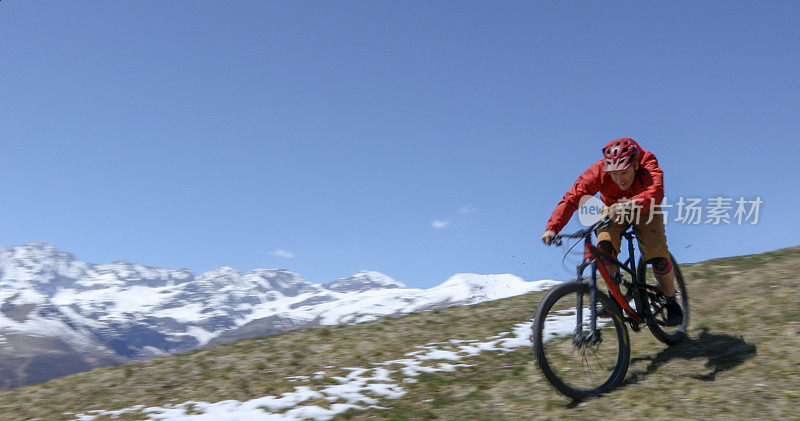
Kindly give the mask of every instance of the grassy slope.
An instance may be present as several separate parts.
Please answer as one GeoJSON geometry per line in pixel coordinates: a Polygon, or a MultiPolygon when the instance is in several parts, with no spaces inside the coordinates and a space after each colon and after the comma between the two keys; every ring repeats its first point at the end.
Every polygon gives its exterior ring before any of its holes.
{"type": "MultiPolygon", "coordinates": [[[[653,416],[676,418],[790,418],[796,416],[800,391],[800,301],[800,246],[764,254],[720,259],[682,266],[689,288],[692,310],[691,341],[669,348],[656,341],[647,330],[632,334],[632,365],[625,385],[605,396],[574,405],[549,387],[533,362],[528,348],[506,354],[486,353],[462,361],[475,366],[448,373],[422,374],[418,383],[402,385],[409,393],[400,399],[381,402],[387,409],[345,413],[341,418],[364,419],[501,419],[613,417],[632,419],[653,416]]],[[[328,376],[347,375],[345,371],[324,366],[350,367],[399,358],[419,345],[450,339],[482,339],[509,330],[516,323],[530,319],[543,292],[478,305],[440,310],[353,326],[318,328],[220,345],[200,351],[115,367],[104,368],[10,391],[0,391],[0,411],[6,419],[65,419],[64,411],[81,412],[93,409],[118,409],[138,404],[159,405],[196,400],[213,402],[228,399],[244,400],[291,391],[295,386],[335,384],[328,376]],[[307,375],[326,369],[326,377],[305,382],[288,382],[286,376],[307,375]]],[[[119,419],[142,419],[133,414],[119,419]]],[[[323,401],[303,403],[326,405],[323,401]]]]}

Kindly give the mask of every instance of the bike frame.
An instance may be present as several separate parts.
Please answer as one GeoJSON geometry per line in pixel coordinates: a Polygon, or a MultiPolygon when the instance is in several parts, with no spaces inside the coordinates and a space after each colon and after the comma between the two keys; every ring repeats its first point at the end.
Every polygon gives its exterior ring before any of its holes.
{"type": "MultiPolygon", "coordinates": [[[[606,261],[614,264],[631,275],[635,289],[640,285],[637,280],[637,270],[634,258],[633,239],[635,235],[632,228],[621,234],[627,240],[628,248],[628,258],[624,263],[619,261],[616,257],[596,247],[591,241],[591,234],[584,236],[584,248],[583,259],[577,268],[577,282],[586,282],[590,288],[590,320],[589,341],[596,341],[600,340],[595,334],[597,330],[596,298],[597,286],[597,271],[592,270],[592,276],[587,279],[584,275],[585,269],[589,267],[597,268],[606,284],[613,298],[623,311],[623,317],[631,323],[632,327],[638,330],[638,324],[644,322],[644,314],[634,310],[623,296],[617,285],[611,278],[606,267],[606,261]],[[624,317],[624,313],[628,313],[629,317],[624,317]]],[[[580,344],[584,341],[583,328],[583,295],[578,293],[576,305],[577,318],[576,329],[573,339],[573,343],[580,344]]],[[[638,303],[643,302],[635,294],[634,298],[638,303]]]]}

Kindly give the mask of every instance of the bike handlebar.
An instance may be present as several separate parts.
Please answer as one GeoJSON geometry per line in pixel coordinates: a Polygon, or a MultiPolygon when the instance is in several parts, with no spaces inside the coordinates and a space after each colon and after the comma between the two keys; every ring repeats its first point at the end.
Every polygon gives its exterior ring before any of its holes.
{"type": "Polygon", "coordinates": [[[607,215],[590,226],[582,230],[580,230],[574,233],[564,234],[560,234],[553,237],[550,244],[554,244],[560,246],[563,244],[562,239],[567,238],[573,239],[574,238],[584,238],[586,237],[596,230],[608,226],[611,222],[607,215]]]}

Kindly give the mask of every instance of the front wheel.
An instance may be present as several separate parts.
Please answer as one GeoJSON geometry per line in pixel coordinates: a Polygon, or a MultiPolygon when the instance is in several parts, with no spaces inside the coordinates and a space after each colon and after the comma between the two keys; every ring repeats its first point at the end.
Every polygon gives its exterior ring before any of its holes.
{"type": "Polygon", "coordinates": [[[653,335],[662,342],[669,345],[677,344],[685,339],[689,321],[689,298],[685,282],[675,257],[670,255],[675,277],[676,300],[681,307],[683,314],[683,318],[680,324],[676,326],[669,326],[665,323],[667,312],[665,308],[666,296],[662,293],[651,268],[640,259],[637,271],[638,284],[645,287],[639,291],[643,291],[649,305],[646,316],[648,326],[653,335]]]}
{"type": "Polygon", "coordinates": [[[557,287],[549,292],[539,304],[534,321],[532,335],[533,351],[538,364],[546,378],[558,391],[576,400],[581,400],[607,392],[623,380],[630,362],[630,345],[627,330],[617,308],[609,298],[600,291],[596,291],[597,330],[590,333],[590,290],[587,284],[571,282],[557,287]],[[576,308],[582,308],[580,326],[576,308]]]}

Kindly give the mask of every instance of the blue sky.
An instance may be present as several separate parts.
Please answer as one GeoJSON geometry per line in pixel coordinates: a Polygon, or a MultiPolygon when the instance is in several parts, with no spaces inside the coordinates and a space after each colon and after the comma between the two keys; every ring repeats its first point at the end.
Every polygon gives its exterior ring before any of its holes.
{"type": "MultiPolygon", "coordinates": [[[[0,241],[5,247],[44,240],[93,264],[124,259],[147,265],[200,272],[226,264],[244,272],[257,268],[290,268],[313,282],[328,282],[364,269],[381,271],[413,287],[429,287],[458,272],[513,273],[529,280],[568,276],[557,249],[544,247],[539,240],[550,213],[575,178],[600,156],[600,148],[612,138],[631,137],[657,156],[664,170],[667,197],[762,197],[758,225],[666,225],[671,250],[681,262],[770,250],[798,244],[796,167],[800,129],[800,3],[785,1],[556,2],[214,1],[4,1],[0,5],[0,172],[3,188],[0,206],[0,241]]],[[[564,231],[580,227],[575,220],[564,231]]]]}

